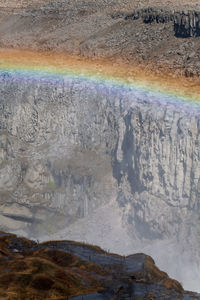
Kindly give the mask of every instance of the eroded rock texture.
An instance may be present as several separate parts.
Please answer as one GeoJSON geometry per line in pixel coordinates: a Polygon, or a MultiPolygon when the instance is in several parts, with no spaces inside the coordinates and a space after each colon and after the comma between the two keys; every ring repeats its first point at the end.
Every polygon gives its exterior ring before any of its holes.
{"type": "MultiPolygon", "coordinates": [[[[199,257],[200,164],[200,127],[199,108],[193,104],[178,103],[178,100],[167,96],[116,87],[107,87],[100,83],[64,78],[59,80],[42,78],[36,81],[20,78],[13,74],[3,72],[0,78],[0,196],[0,225],[2,229],[38,238],[47,235],[56,238],[58,231],[65,229],[64,237],[71,237],[68,230],[81,218],[89,218],[101,207],[114,203],[120,210],[123,225],[134,245],[131,249],[136,246],[136,242],[140,243],[139,249],[160,240],[171,240],[184,251],[190,251],[191,259],[199,257]]],[[[99,245],[114,230],[110,227],[109,231],[102,229],[102,233],[98,237],[99,245]]],[[[104,226],[104,213],[95,222],[92,228],[104,226]]],[[[80,239],[86,238],[79,225],[80,239]]],[[[112,244],[112,234],[107,245],[112,244]]],[[[123,246],[125,236],[120,237],[123,246]]],[[[124,244],[124,252],[130,251],[124,244]]],[[[113,215],[111,210],[109,218],[113,215]]]]}
{"type": "MultiPolygon", "coordinates": [[[[7,202],[15,202],[21,211],[21,205],[30,205],[31,210],[28,222],[34,217],[34,212],[40,218],[37,212],[38,205],[47,211],[47,207],[71,216],[84,216],[91,212],[93,208],[107,201],[118,194],[118,200],[123,206],[129,201],[134,208],[135,215],[139,220],[153,223],[148,229],[154,234],[171,233],[178,230],[183,215],[199,210],[200,181],[199,150],[199,134],[200,128],[198,110],[196,115],[190,111],[182,111],[173,106],[142,101],[138,101],[142,96],[131,91],[114,90],[93,84],[65,81],[61,81],[56,84],[38,82],[18,81],[11,77],[5,80],[1,77],[1,196],[7,202]],[[166,229],[166,221],[169,217],[176,220],[176,224],[168,224],[166,229]],[[137,197],[141,199],[140,203],[133,203],[137,197]],[[160,206],[162,211],[157,211],[160,206]]],[[[5,217],[11,214],[6,208],[2,213],[5,217]]],[[[149,95],[143,95],[147,100],[149,95]]]]}

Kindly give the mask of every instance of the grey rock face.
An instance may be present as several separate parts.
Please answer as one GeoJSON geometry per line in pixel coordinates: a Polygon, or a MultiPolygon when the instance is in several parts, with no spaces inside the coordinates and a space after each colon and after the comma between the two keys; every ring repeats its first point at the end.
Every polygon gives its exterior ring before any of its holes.
{"type": "Polygon", "coordinates": [[[199,106],[194,104],[178,102],[180,100],[164,95],[125,88],[104,86],[103,84],[65,77],[59,80],[42,77],[38,80],[20,78],[10,73],[2,73],[0,79],[0,227],[5,230],[20,233],[37,238],[46,234],[52,236],[81,218],[92,215],[95,210],[113,201],[119,206],[122,213],[123,223],[132,239],[143,241],[145,245],[158,240],[173,239],[183,249],[187,249],[195,260],[199,255],[199,241],[200,181],[200,115],[199,106]]]}
{"type": "MultiPolygon", "coordinates": [[[[33,83],[4,80],[1,83],[1,115],[0,119],[1,135],[1,177],[2,225],[6,226],[5,218],[12,219],[14,229],[16,221],[16,217],[3,213],[11,206],[17,204],[17,208],[13,211],[16,215],[20,214],[21,209],[28,208],[30,216],[28,226],[33,234],[32,227],[35,221],[39,224],[44,223],[46,218],[50,224],[43,229],[47,232],[57,224],[56,213],[65,224],[90,213],[98,206],[103,204],[115,195],[115,181],[112,175],[112,169],[110,157],[110,152],[115,144],[115,132],[113,127],[108,125],[112,115],[107,120],[106,116],[112,113],[111,107],[106,107],[105,99],[99,99],[98,92],[94,87],[87,92],[87,84],[82,85],[75,82],[61,82],[57,84],[41,83],[33,83]],[[92,101],[93,97],[97,98],[92,101]]],[[[43,231],[39,225],[39,231],[36,236],[43,231]]],[[[27,224],[22,223],[22,230],[27,224]]],[[[62,221],[59,226],[63,227],[62,221]]]]}
{"type": "MultiPolygon", "coordinates": [[[[152,223],[149,229],[153,235],[160,235],[164,231],[169,234],[178,230],[182,217],[183,212],[197,212],[199,208],[200,184],[200,171],[199,159],[200,155],[199,138],[200,127],[198,109],[196,114],[178,109],[174,106],[147,102],[140,103],[137,99],[142,97],[130,91],[114,90],[98,85],[81,82],[60,81],[56,84],[37,82],[19,82],[14,78],[4,81],[1,76],[1,181],[1,193],[4,200],[11,202],[15,199],[18,204],[34,207],[47,205],[53,210],[64,210],[64,214],[81,217],[91,212],[93,207],[103,204],[113,197],[112,188],[117,194],[119,204],[125,206],[127,202],[131,202],[134,208],[134,214],[138,221],[152,223]],[[165,228],[165,219],[166,215],[173,220],[176,215],[176,226],[168,224],[169,228],[165,228]],[[158,206],[163,207],[159,215],[158,206]],[[168,215],[171,210],[174,214],[168,215]]],[[[147,100],[149,95],[144,96],[147,100]]]]}

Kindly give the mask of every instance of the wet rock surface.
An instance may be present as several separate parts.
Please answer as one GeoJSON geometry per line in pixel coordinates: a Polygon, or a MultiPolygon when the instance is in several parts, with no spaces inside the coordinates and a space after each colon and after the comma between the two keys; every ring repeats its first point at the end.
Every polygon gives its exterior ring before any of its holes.
{"type": "Polygon", "coordinates": [[[144,254],[136,254],[125,257],[109,253],[96,246],[89,245],[70,241],[59,241],[55,242],[51,241],[40,244],[12,234],[0,232],[0,290],[1,292],[0,299],[14,299],[17,297],[21,299],[42,299],[81,299],[94,299],[98,300],[103,299],[162,299],[199,299],[200,295],[193,293],[184,291],[180,283],[168,277],[166,273],[159,270],[156,266],[152,258],[144,254]]]}

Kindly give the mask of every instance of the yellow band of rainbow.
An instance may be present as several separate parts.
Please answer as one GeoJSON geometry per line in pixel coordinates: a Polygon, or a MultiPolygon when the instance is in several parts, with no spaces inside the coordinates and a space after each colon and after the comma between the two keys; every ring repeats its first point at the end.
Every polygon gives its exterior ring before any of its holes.
{"type": "Polygon", "coordinates": [[[150,69],[148,72],[143,65],[130,65],[98,59],[94,60],[69,55],[64,53],[31,51],[25,50],[0,49],[0,75],[7,71],[15,74],[24,78],[31,76],[37,78],[41,77],[62,78],[66,76],[74,77],[84,80],[91,80],[102,83],[106,85],[114,85],[134,89],[140,89],[147,92],[158,93],[170,97],[178,99],[179,98],[189,103],[194,103],[200,105],[200,85],[199,79],[178,78],[173,78],[167,75],[167,73],[160,75],[153,74],[150,69]]]}

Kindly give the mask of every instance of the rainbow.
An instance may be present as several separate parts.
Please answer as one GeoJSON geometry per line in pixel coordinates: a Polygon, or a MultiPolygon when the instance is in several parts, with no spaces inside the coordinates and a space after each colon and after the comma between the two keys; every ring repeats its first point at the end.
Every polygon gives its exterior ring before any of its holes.
{"type": "Polygon", "coordinates": [[[0,85],[2,80],[7,80],[14,77],[19,80],[34,81],[55,84],[59,81],[66,80],[91,83],[105,86],[117,90],[132,91],[140,94],[141,98],[145,95],[149,101],[154,98],[160,99],[160,102],[167,103],[172,103],[181,109],[184,104],[187,108],[191,107],[199,111],[200,107],[200,85],[198,79],[189,80],[185,78],[174,79],[166,74],[156,75],[149,72],[143,66],[131,65],[133,66],[102,60],[89,60],[74,56],[71,56],[64,53],[45,52],[21,50],[5,49],[0,49],[0,85]]]}

